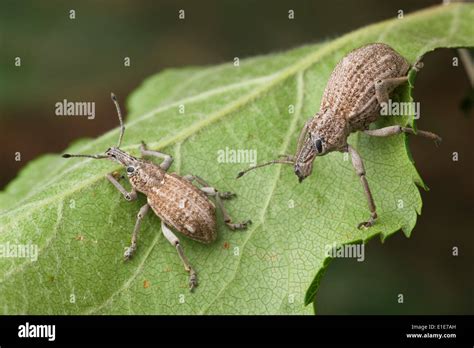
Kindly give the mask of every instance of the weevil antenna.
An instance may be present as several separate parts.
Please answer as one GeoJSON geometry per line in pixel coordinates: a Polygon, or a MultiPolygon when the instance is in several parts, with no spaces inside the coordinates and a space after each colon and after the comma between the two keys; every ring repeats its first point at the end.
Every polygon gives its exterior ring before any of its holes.
{"type": "Polygon", "coordinates": [[[270,165],[275,164],[294,164],[294,161],[288,157],[284,159],[273,160],[268,162],[253,166],[245,170],[238,173],[237,178],[237,179],[241,177],[247,173],[248,172],[255,169],[270,165]]]}
{"type": "Polygon", "coordinates": [[[96,155],[78,154],[63,154],[62,157],[64,158],[79,157],[83,157],[97,159],[104,159],[109,157],[105,155],[96,155]]]}
{"type": "Polygon", "coordinates": [[[117,112],[120,123],[120,133],[117,148],[120,148],[124,134],[125,128],[123,122],[121,111],[119,104],[116,97],[114,93],[111,93],[111,97],[113,102],[114,102],[117,112]]]}

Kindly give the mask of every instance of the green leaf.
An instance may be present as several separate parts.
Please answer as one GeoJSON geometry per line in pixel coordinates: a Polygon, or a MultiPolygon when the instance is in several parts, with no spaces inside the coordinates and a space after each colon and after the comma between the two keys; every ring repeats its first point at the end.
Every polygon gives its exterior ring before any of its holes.
{"type": "MultiPolygon", "coordinates": [[[[3,313],[81,314],[86,313],[149,313],[172,314],[243,313],[248,314],[311,313],[313,308],[304,304],[312,301],[329,260],[325,255],[325,245],[364,242],[378,235],[383,239],[401,229],[409,237],[422,207],[417,185],[422,182],[408,154],[404,135],[377,139],[358,134],[350,137],[349,142],[359,150],[366,163],[367,174],[378,208],[380,218],[374,227],[360,232],[356,224],[369,216],[363,191],[349,161],[340,152],[316,159],[313,175],[300,185],[289,166],[271,166],[235,181],[236,173],[248,164],[218,163],[218,150],[257,149],[259,162],[294,151],[298,133],[306,119],[316,113],[328,78],[336,63],[351,50],[371,42],[386,42],[412,62],[420,56],[439,47],[474,46],[474,4],[450,4],[421,11],[400,19],[389,20],[357,30],[333,41],[301,47],[287,52],[242,60],[238,68],[229,63],[215,67],[168,70],[150,78],[128,99],[129,114],[123,148],[137,156],[139,140],[176,157],[171,171],[200,175],[220,190],[237,191],[238,197],[226,204],[235,220],[253,219],[254,224],[246,231],[232,232],[225,228],[219,215],[219,237],[213,245],[204,245],[180,236],[186,254],[198,271],[200,284],[194,294],[188,292],[186,274],[174,249],[161,234],[159,218],[150,213],[143,222],[136,256],[126,264],[122,259],[123,249],[128,245],[139,207],[146,202],[142,195],[137,202],[127,203],[103,176],[119,168],[110,162],[85,159],[63,159],[58,155],[47,155],[29,164],[0,196],[0,244],[37,244],[40,258],[35,262],[25,258],[0,258],[0,308],[3,313]],[[185,114],[179,112],[179,105],[185,105],[185,114]],[[288,105],[294,105],[295,113],[289,113],[288,105]]],[[[77,142],[66,151],[74,153],[100,153],[117,142],[118,128],[97,139],[77,142]]],[[[383,118],[376,126],[384,126],[396,121],[409,125],[411,118],[383,118]]],[[[410,90],[407,86],[397,91],[401,100],[410,100],[410,90]]]]}

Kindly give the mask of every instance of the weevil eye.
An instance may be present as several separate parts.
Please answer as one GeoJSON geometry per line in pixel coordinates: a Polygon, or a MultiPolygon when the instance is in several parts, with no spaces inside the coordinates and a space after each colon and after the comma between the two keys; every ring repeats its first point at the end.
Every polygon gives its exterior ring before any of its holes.
{"type": "Polygon", "coordinates": [[[323,146],[322,141],[319,137],[318,140],[317,138],[314,144],[316,149],[318,153],[322,153],[323,151],[323,146]]]}
{"type": "Polygon", "coordinates": [[[136,169],[132,166],[128,166],[126,169],[126,170],[128,174],[132,174],[135,170],[136,169]]]}

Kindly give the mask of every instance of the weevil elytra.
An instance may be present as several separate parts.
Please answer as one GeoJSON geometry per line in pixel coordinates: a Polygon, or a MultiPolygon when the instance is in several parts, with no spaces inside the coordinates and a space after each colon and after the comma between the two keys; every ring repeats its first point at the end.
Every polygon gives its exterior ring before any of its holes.
{"type": "Polygon", "coordinates": [[[301,182],[312,173],[313,163],[316,157],[321,156],[333,151],[349,152],[353,166],[360,179],[367,199],[370,212],[370,219],[359,224],[358,228],[371,226],[375,223],[377,216],[375,204],[366,178],[366,174],[362,158],[356,150],[346,142],[348,137],[353,132],[361,131],[370,136],[382,137],[405,133],[420,135],[433,140],[438,143],[442,140],[439,136],[431,132],[419,130],[415,133],[413,129],[400,126],[390,126],[378,129],[369,130],[369,125],[377,120],[379,116],[381,105],[389,101],[389,96],[395,88],[407,82],[410,69],[419,70],[422,66],[420,61],[412,65],[403,57],[388,45],[380,43],[373,43],[354,50],[344,57],[335,67],[330,77],[322,98],[319,112],[306,122],[300,134],[295,155],[285,155],[278,159],[252,167],[238,174],[238,178],[250,170],[277,163],[293,165],[295,173],[301,182]]]}
{"type": "Polygon", "coordinates": [[[124,256],[125,260],[129,260],[137,249],[137,240],[140,224],[150,207],[161,220],[161,226],[162,232],[166,238],[176,249],[185,269],[189,274],[189,284],[191,291],[197,286],[197,275],[184,253],[179,240],[172,230],[176,230],[194,240],[204,243],[211,243],[216,239],[217,233],[215,206],[209,197],[214,197],[218,207],[222,212],[225,224],[232,230],[245,229],[251,222],[250,220],[240,223],[233,223],[221,200],[234,198],[235,194],[228,192],[220,192],[199,177],[194,175],[181,176],[175,173],[166,173],[173,161],[172,156],[153,150],[149,150],[143,141],[140,147],[141,156],[153,156],[163,160],[159,166],[142,158],[136,158],[120,149],[125,130],[119,105],[113,92],[112,99],[116,107],[120,125],[120,134],[117,146],[107,149],[104,155],[64,154],[63,158],[78,157],[86,157],[96,159],[107,159],[117,162],[126,168],[126,172],[132,188],[129,193],[112,174],[107,174],[107,179],[117,188],[127,201],[134,201],[137,197],[137,191],[147,195],[147,203],[140,208],[131,239],[131,245],[125,249],[124,256]],[[194,181],[201,185],[200,189],[193,184],[194,181]]]}

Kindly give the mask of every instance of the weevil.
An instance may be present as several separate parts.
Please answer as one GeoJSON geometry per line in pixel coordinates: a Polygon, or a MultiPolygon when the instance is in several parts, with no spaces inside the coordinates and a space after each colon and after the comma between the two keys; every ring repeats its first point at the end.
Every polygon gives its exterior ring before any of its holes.
{"type": "Polygon", "coordinates": [[[120,132],[117,146],[109,148],[102,154],[91,155],[85,154],[64,154],[63,158],[84,157],[96,159],[107,159],[117,162],[124,167],[132,188],[131,191],[127,191],[114,174],[107,174],[106,177],[128,202],[137,199],[137,191],[145,194],[148,202],[140,208],[132,234],[130,246],[126,247],[123,257],[126,261],[132,257],[137,248],[137,239],[141,223],[150,208],[161,220],[161,229],[164,236],[176,249],[185,269],[189,274],[189,285],[191,292],[197,285],[197,274],[186,256],[179,240],[173,231],[173,229],[196,241],[208,244],[214,241],[217,237],[216,206],[208,197],[214,197],[217,205],[221,211],[226,225],[232,230],[244,229],[252,222],[248,220],[240,223],[233,223],[231,218],[224,206],[223,201],[235,197],[235,193],[227,192],[220,192],[198,176],[192,175],[181,176],[175,173],[167,173],[173,161],[172,156],[161,152],[148,149],[146,144],[142,141],[140,151],[142,156],[153,156],[163,160],[159,165],[142,158],[137,158],[120,149],[125,130],[121,112],[117,99],[112,92],[111,96],[116,108],[120,124],[120,132]],[[194,181],[202,187],[194,186],[194,181]]]}
{"type": "Polygon", "coordinates": [[[396,88],[408,81],[408,74],[411,68],[417,71],[423,66],[419,59],[413,66],[402,56],[389,46],[382,43],[374,43],[355,49],[345,56],[335,67],[329,79],[321,100],[319,112],[308,120],[301,131],[299,136],[295,155],[283,155],[278,159],[251,167],[238,173],[237,179],[250,170],[277,163],[293,165],[294,171],[300,183],[312,173],[314,160],[319,156],[323,156],[333,151],[348,152],[356,173],[359,177],[368,202],[371,217],[367,220],[358,224],[358,228],[373,226],[377,218],[376,206],[366,178],[366,173],[362,158],[353,146],[347,143],[347,138],[351,133],[360,131],[370,136],[383,137],[403,133],[416,134],[434,140],[437,145],[442,140],[439,136],[431,132],[420,130],[415,132],[413,129],[397,125],[376,129],[369,129],[369,125],[376,121],[379,117],[381,106],[389,101],[390,95],[396,88]]]}

